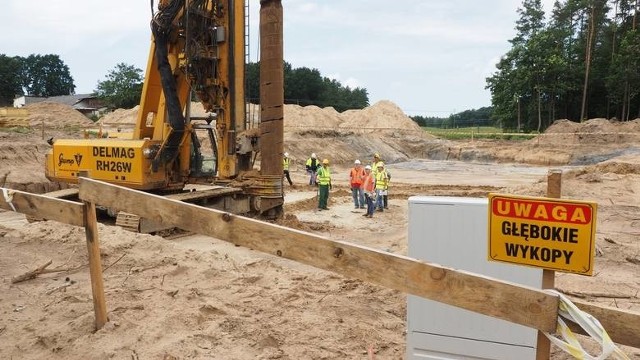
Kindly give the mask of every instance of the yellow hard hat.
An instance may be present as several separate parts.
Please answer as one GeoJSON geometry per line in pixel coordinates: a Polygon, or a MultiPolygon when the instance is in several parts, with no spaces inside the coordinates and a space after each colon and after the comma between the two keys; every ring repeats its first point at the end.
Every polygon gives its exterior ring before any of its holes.
{"type": "Polygon", "coordinates": [[[380,158],[380,155],[377,153],[375,153],[374,156],[374,158],[380,158]]]}
{"type": "Polygon", "coordinates": [[[378,162],[377,165],[377,167],[384,167],[384,163],[382,162],[378,162]]]}
{"type": "Polygon", "coordinates": [[[322,162],[322,164],[329,164],[329,160],[328,159],[324,159],[322,162]]]}

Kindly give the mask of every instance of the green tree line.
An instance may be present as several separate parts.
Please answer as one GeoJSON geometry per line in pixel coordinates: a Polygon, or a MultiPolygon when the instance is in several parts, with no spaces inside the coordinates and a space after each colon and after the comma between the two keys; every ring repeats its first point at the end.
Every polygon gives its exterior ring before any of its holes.
{"type": "MultiPolygon", "coordinates": [[[[338,111],[363,108],[369,105],[367,89],[358,88],[352,89],[341,85],[338,81],[321,76],[319,70],[305,67],[299,68],[293,68],[289,63],[284,62],[284,90],[285,104],[298,104],[302,106],[311,105],[316,105],[321,107],[332,106],[338,111]]],[[[142,85],[142,70],[120,62],[106,76],[106,80],[98,82],[95,92],[109,106],[113,108],[126,108],[135,106],[140,100],[142,85]]],[[[246,96],[250,102],[258,103],[260,95],[259,90],[259,63],[248,63],[246,67],[246,96]]]]}
{"type": "MultiPolygon", "coordinates": [[[[284,62],[284,96],[286,104],[297,104],[302,106],[313,105],[321,107],[326,107],[331,106],[340,112],[350,109],[360,109],[369,106],[369,101],[367,89],[357,87],[353,89],[347,86],[343,86],[339,81],[322,76],[317,68],[311,69],[306,67],[294,68],[288,62],[284,62]]],[[[255,63],[250,63],[246,65],[246,95],[251,102],[258,103],[260,95],[259,76],[259,62],[255,63]]]]}
{"type": "Polygon", "coordinates": [[[516,36],[510,40],[511,48],[499,61],[496,72],[487,78],[487,87],[491,92],[494,121],[506,128],[529,131],[542,131],[556,119],[567,119],[580,122],[590,118],[615,118],[623,121],[640,117],[640,35],[637,28],[639,4],[637,0],[556,0],[550,16],[546,18],[540,0],[524,0],[518,10],[519,18],[516,22],[516,36]]]}
{"type": "MultiPolygon", "coordinates": [[[[45,97],[74,94],[75,86],[68,67],[57,55],[31,55],[27,57],[10,57],[0,53],[0,106],[11,105],[14,98],[23,95],[45,97]]],[[[339,81],[322,76],[318,70],[305,67],[293,68],[289,63],[284,62],[284,79],[285,103],[292,103],[302,105],[332,106],[338,111],[363,108],[369,105],[368,93],[366,89],[343,86],[339,81]]],[[[105,79],[98,82],[94,92],[111,108],[131,108],[140,102],[144,72],[140,69],[124,63],[119,63],[105,75],[105,79]]],[[[247,76],[247,96],[250,101],[258,103],[259,97],[259,63],[251,63],[246,66],[247,76]]]]}
{"type": "Polygon", "coordinates": [[[0,106],[12,105],[14,97],[25,95],[43,97],[74,94],[75,88],[74,81],[70,73],[69,68],[60,58],[58,55],[50,54],[45,55],[33,54],[26,57],[15,56],[11,57],[4,54],[0,54],[0,106]]]}
{"type": "Polygon", "coordinates": [[[481,107],[483,108],[467,110],[457,113],[452,114],[447,117],[438,117],[414,116],[410,117],[419,125],[425,127],[452,128],[472,127],[481,126],[488,126],[493,125],[492,115],[493,111],[493,107],[481,107]]]}

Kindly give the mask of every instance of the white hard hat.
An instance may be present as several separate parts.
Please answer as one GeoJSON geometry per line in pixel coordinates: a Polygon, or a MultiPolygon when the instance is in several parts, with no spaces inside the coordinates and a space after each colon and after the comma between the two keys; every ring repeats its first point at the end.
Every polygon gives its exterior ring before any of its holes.
{"type": "Polygon", "coordinates": [[[288,157],[289,156],[288,152],[285,152],[284,155],[284,157],[288,157]]]}
{"type": "Polygon", "coordinates": [[[365,170],[371,170],[371,166],[370,165],[366,165],[365,168],[365,170]]]}
{"type": "Polygon", "coordinates": [[[360,160],[356,159],[354,163],[354,164],[359,165],[361,164],[360,160]]]}
{"type": "Polygon", "coordinates": [[[316,154],[314,153],[312,153],[311,156],[311,158],[316,158],[316,154]]]}

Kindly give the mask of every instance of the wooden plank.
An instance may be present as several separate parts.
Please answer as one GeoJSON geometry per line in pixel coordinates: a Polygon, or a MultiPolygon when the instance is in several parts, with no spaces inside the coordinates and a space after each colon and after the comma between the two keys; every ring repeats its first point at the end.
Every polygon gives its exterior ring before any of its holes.
{"type": "Polygon", "coordinates": [[[65,188],[67,189],[62,189],[49,192],[42,194],[42,195],[53,198],[65,199],[72,198],[77,198],[78,193],[79,189],[77,188],[65,188]]]}
{"type": "MultiPolygon", "coordinates": [[[[640,313],[631,311],[594,304],[579,300],[572,300],[573,303],[580,309],[590,314],[598,319],[613,341],[620,344],[631,346],[636,348],[640,348],[640,313]]],[[[577,325],[569,321],[566,322],[573,331],[585,335],[589,335],[577,325]]]]}
{"type": "Polygon", "coordinates": [[[95,330],[101,329],[108,320],[107,315],[106,304],[104,292],[103,279],[100,254],[100,249],[95,204],[90,202],[84,202],[83,221],[85,225],[85,230],[89,261],[89,266],[95,317],[95,330]]]}
{"type": "Polygon", "coordinates": [[[12,189],[0,188],[0,208],[15,211],[30,216],[47,219],[78,226],[84,226],[82,214],[83,210],[83,204],[67,200],[52,198],[42,195],[33,194],[12,189]]]}
{"type": "Polygon", "coordinates": [[[218,188],[192,191],[188,192],[167,195],[166,197],[171,199],[183,201],[188,202],[201,199],[217,197],[226,195],[239,193],[243,190],[239,188],[220,187],[218,188]]]}
{"type": "Polygon", "coordinates": [[[190,204],[85,178],[80,178],[80,196],[81,200],[95,203],[122,211],[133,213],[160,223],[207,235],[242,246],[290,259],[320,268],[440,302],[549,332],[555,331],[557,321],[558,297],[539,290],[428,263],[402,256],[345,242],[331,240],[324,237],[227,213],[190,204]]]}

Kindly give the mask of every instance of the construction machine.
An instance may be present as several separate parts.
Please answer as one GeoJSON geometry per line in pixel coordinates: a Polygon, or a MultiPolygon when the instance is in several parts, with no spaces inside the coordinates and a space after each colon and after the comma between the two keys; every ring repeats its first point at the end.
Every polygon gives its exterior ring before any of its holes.
{"type": "MultiPolygon", "coordinates": [[[[166,195],[182,200],[204,204],[234,213],[257,215],[272,218],[282,215],[283,90],[282,9],[281,0],[261,0],[260,18],[261,58],[261,121],[259,125],[247,120],[245,94],[245,62],[247,58],[248,0],[160,0],[151,22],[152,40],[135,128],[127,138],[56,139],[46,157],[46,177],[52,181],[76,184],[80,175],[130,188],[166,195]],[[208,116],[191,116],[190,106],[192,97],[202,104],[208,116]],[[188,191],[186,187],[191,184],[201,184],[202,191],[188,191]],[[261,158],[259,170],[253,168],[257,153],[261,158]]],[[[138,220],[127,214],[122,222],[137,230],[141,230],[138,220]]]]}

